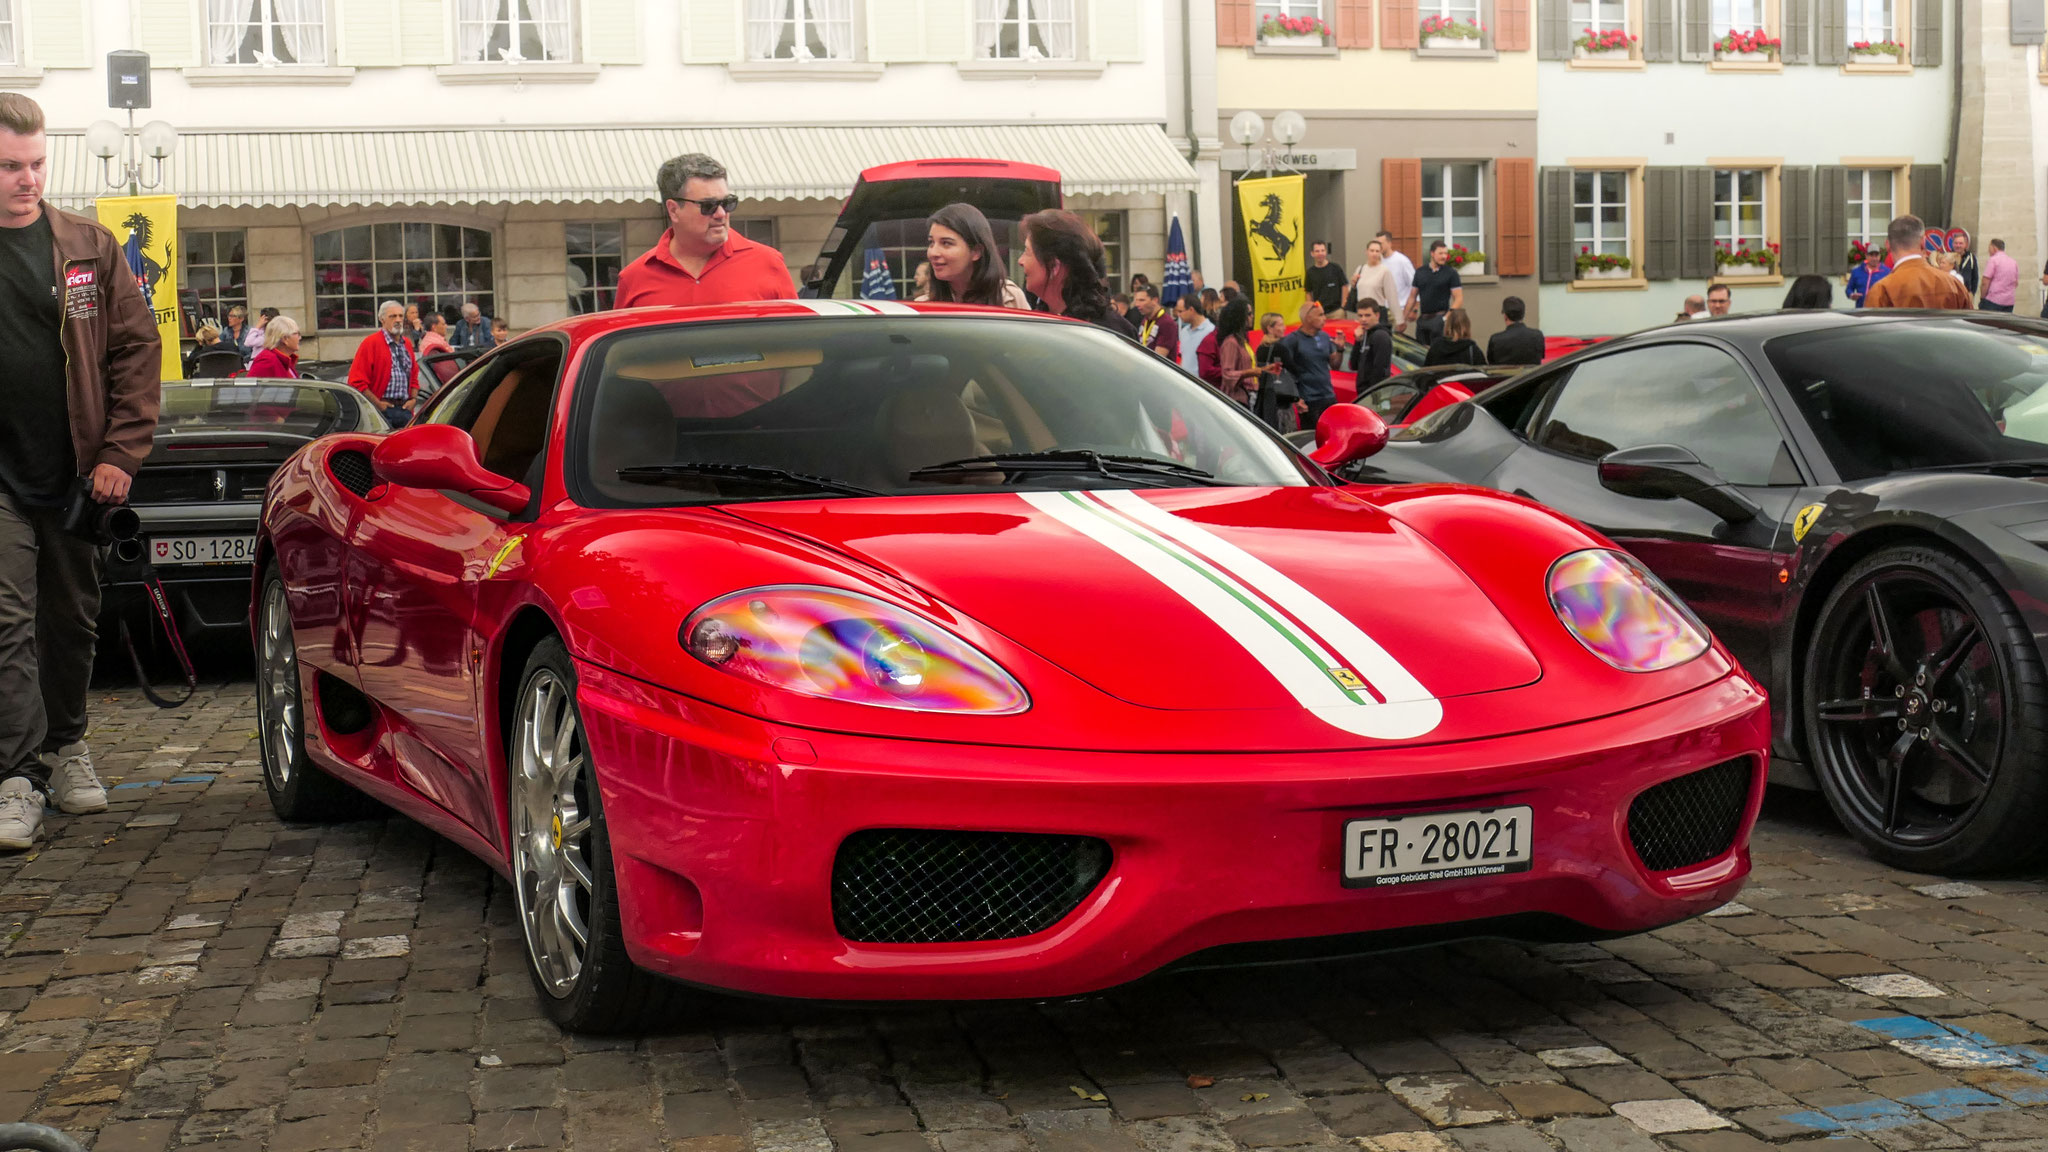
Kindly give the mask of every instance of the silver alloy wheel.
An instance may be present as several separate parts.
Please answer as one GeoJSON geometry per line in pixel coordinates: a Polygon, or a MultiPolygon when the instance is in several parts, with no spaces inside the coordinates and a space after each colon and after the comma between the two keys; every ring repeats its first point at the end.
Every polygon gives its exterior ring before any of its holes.
{"type": "Polygon", "coordinates": [[[556,998],[566,998],[575,990],[588,946],[594,875],[589,859],[591,820],[584,798],[586,754],[571,688],[552,671],[542,667],[530,678],[517,714],[510,783],[515,887],[525,939],[542,985],[556,998]]]}
{"type": "Polygon", "coordinates": [[[260,645],[259,714],[268,752],[265,768],[272,790],[282,793],[291,782],[301,726],[300,689],[294,637],[283,584],[274,582],[265,587],[260,645]]]}

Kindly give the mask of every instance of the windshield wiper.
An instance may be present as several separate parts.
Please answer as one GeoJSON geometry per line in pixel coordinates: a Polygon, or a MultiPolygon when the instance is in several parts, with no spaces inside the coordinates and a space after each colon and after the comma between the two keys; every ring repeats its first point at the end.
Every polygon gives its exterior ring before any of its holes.
{"type": "Polygon", "coordinates": [[[888,493],[833,479],[774,467],[745,464],[702,462],[676,462],[667,464],[625,467],[617,470],[618,478],[628,482],[658,484],[674,479],[692,477],[725,477],[781,485],[799,491],[824,491],[856,496],[882,496],[888,493]]]}
{"type": "Polygon", "coordinates": [[[1000,453],[951,461],[917,469],[909,473],[910,480],[980,472],[1048,472],[1089,473],[1113,478],[1156,477],[1162,479],[1182,479],[1205,483],[1220,483],[1211,472],[1178,462],[1151,457],[1105,453],[1082,449],[1064,449],[1025,453],[1000,453]]]}

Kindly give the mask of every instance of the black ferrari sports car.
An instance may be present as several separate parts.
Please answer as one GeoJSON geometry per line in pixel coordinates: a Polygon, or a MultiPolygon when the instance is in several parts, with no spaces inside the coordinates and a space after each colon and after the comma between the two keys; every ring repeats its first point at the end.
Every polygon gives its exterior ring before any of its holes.
{"type": "Polygon", "coordinates": [[[2013,868],[2048,855],[2048,603],[2048,324],[1987,313],[1819,312],[1732,317],[1650,330],[1571,355],[1412,423],[1346,477],[1366,482],[1460,481],[1514,492],[1596,527],[1636,555],[1677,592],[1771,690],[1775,725],[1773,779],[1821,789],[1844,825],[1880,860],[1919,871],[1961,873],[2013,868]]]}
{"type": "MultiPolygon", "coordinates": [[[[101,636],[114,637],[113,622],[126,612],[138,623],[148,608],[142,579],[152,569],[162,583],[180,629],[189,638],[213,633],[246,635],[251,592],[251,562],[261,504],[271,473],[309,440],[334,431],[387,431],[387,421],[358,391],[313,380],[240,378],[165,382],[157,431],[151,454],[137,474],[128,499],[140,518],[140,535],[112,546],[104,568],[101,636]]],[[[153,634],[151,627],[140,627],[137,636],[153,634]]]]}

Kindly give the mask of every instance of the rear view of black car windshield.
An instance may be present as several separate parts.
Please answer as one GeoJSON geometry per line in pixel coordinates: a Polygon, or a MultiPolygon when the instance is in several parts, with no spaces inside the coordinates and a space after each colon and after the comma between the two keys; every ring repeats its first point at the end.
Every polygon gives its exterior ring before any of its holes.
{"type": "Polygon", "coordinates": [[[1902,470],[2048,458],[2048,339],[2024,329],[1959,318],[1848,326],[1771,340],[1764,351],[1845,480],[1867,479],[1902,470]]]}
{"type": "Polygon", "coordinates": [[[311,438],[355,427],[354,412],[334,390],[281,383],[229,384],[212,385],[167,384],[163,389],[159,427],[284,433],[311,438]]]}

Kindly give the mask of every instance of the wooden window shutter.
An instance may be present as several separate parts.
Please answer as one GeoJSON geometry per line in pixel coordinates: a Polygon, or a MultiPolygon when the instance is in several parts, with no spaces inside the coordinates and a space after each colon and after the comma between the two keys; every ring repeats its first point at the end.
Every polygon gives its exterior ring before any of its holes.
{"type": "Polygon", "coordinates": [[[1782,168],[1780,176],[1781,216],[1781,236],[1780,269],[1784,274],[1796,276],[1823,272],[1816,243],[1814,188],[1814,168],[1798,166],[1782,168]]]}
{"type": "Polygon", "coordinates": [[[1384,49],[1411,49],[1419,47],[1419,9],[1417,0],[1381,0],[1382,24],[1380,42],[1384,49]]]}
{"type": "Polygon", "coordinates": [[[1253,10],[1252,0],[1216,0],[1216,34],[1218,47],[1249,47],[1254,43],[1253,10]]]}
{"type": "Polygon", "coordinates": [[[1815,212],[1814,243],[1817,265],[1822,274],[1837,275],[1847,267],[1849,242],[1847,227],[1847,168],[1839,166],[1819,166],[1814,171],[1814,196],[1815,212]]]}
{"type": "Polygon", "coordinates": [[[1539,0],[1537,16],[1537,52],[1539,59],[1570,59],[1572,52],[1567,0],[1539,0]]]}
{"type": "MultiPolygon", "coordinates": [[[[443,65],[455,62],[448,7],[444,0],[399,0],[397,17],[402,63],[409,65],[443,65]]],[[[584,0],[582,49],[578,62],[626,62],[594,60],[591,56],[593,45],[591,17],[594,10],[602,17],[605,5],[631,5],[634,0],[584,0]]],[[[636,16],[632,34],[633,43],[637,43],[638,30],[636,16]]]]}
{"type": "MultiPolygon", "coordinates": [[[[1683,27],[1679,51],[1680,59],[1688,61],[1707,61],[1711,55],[1711,45],[1710,0],[1680,0],[1683,27]]],[[[1845,0],[1835,0],[1839,3],[1845,0]]]]}
{"type": "Polygon", "coordinates": [[[1336,44],[1341,49],[1370,49],[1373,44],[1373,0],[1336,0],[1336,44]]]}
{"type": "Polygon", "coordinates": [[[1713,249],[1713,202],[1714,170],[1706,167],[1685,167],[1680,174],[1679,243],[1679,276],[1686,279],[1708,279],[1714,274],[1713,249]]]}
{"type": "Polygon", "coordinates": [[[1540,192],[1540,281],[1546,283],[1567,283],[1576,278],[1573,244],[1573,170],[1566,168],[1544,168],[1538,175],[1537,181],[1540,192]]]}
{"type": "Polygon", "coordinates": [[[133,11],[135,46],[150,54],[152,68],[181,68],[210,63],[202,58],[199,51],[198,8],[187,0],[136,0],[133,11]]]}
{"type": "Polygon", "coordinates": [[[1382,162],[1382,227],[1392,235],[1400,251],[1410,254],[1411,260],[1420,267],[1421,223],[1420,183],[1421,160],[1412,158],[1385,158],[1382,162]]]}
{"type": "Polygon", "coordinates": [[[1500,276],[1527,276],[1535,273],[1537,264],[1536,237],[1535,167],[1533,159],[1527,157],[1499,158],[1495,163],[1497,237],[1490,269],[1500,276]]]}
{"type": "Polygon", "coordinates": [[[609,64],[637,64],[643,62],[641,19],[641,0],[582,0],[583,38],[581,60],[586,63],[609,64]]]}
{"type": "Polygon", "coordinates": [[[1645,203],[1640,207],[1644,224],[1644,250],[1640,255],[1640,273],[1646,280],[1670,280],[1678,278],[1680,272],[1682,243],[1681,226],[1681,169],[1676,167],[1649,167],[1644,170],[1643,186],[1645,203]]]}
{"type": "MultiPolygon", "coordinates": [[[[737,62],[743,58],[741,7],[735,0],[682,0],[683,62],[694,64],[716,64],[737,62]]],[[[921,39],[914,5],[869,5],[867,36],[870,59],[881,61],[918,58],[921,39]],[[894,55],[901,50],[907,55],[894,55]]]]}
{"type": "Polygon", "coordinates": [[[1947,227],[1949,223],[1945,194],[1943,166],[1939,164],[1919,164],[1911,166],[1909,186],[1909,211],[1930,227],[1947,227]]]}
{"type": "Polygon", "coordinates": [[[404,53],[400,32],[397,7],[394,0],[337,0],[334,7],[335,29],[335,63],[342,66],[361,67],[396,66],[402,62],[404,53]]]}
{"type": "Polygon", "coordinates": [[[25,16],[27,51],[23,56],[31,66],[43,68],[82,68],[98,66],[89,53],[92,6],[73,0],[29,0],[25,7],[18,7],[17,29],[25,24],[19,16],[25,16]]]}
{"type": "Polygon", "coordinates": [[[1780,58],[1786,63],[1810,63],[1813,58],[1812,9],[1813,0],[1781,0],[1782,45],[1780,58]]]}
{"type": "Polygon", "coordinates": [[[1531,0],[1494,0],[1494,26],[1492,32],[1493,44],[1497,51],[1526,51],[1530,49],[1531,0]]]}
{"type": "Polygon", "coordinates": [[[1679,57],[1680,27],[1676,0],[1644,0],[1645,26],[1640,34],[1642,55],[1646,62],[1675,62],[1679,57]]]}
{"type": "Polygon", "coordinates": [[[1106,62],[1140,62],[1144,59],[1145,39],[1142,31],[1143,11],[1141,6],[1124,0],[1091,0],[1087,6],[1088,24],[1085,30],[1089,59],[1106,62]]]}
{"type": "Polygon", "coordinates": [[[1913,25],[1909,49],[1911,63],[1916,66],[1938,66],[1942,63],[1943,45],[1942,13],[1948,5],[1942,0],[1917,0],[1912,6],[1913,25]]]}
{"type": "Polygon", "coordinates": [[[968,5],[960,0],[919,0],[923,30],[923,51],[920,59],[929,62],[956,62],[968,58],[972,50],[972,15],[968,5]]]}
{"type": "Polygon", "coordinates": [[[1847,23],[1846,0],[1816,0],[1819,16],[1816,27],[1814,61],[1823,65],[1837,65],[1847,62],[1847,23]]]}

